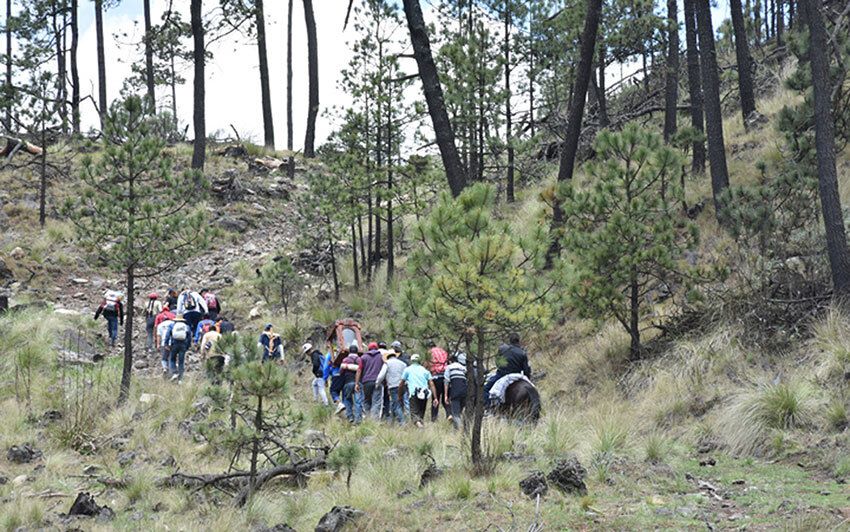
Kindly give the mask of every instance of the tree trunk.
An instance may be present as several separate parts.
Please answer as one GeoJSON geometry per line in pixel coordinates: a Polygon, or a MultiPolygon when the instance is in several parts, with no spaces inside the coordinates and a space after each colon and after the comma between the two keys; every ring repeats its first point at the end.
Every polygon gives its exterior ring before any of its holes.
{"type": "Polygon", "coordinates": [[[101,130],[105,125],[105,119],[108,109],[108,105],[106,81],[106,66],[103,19],[103,0],[94,0],[95,6],[97,53],[99,107],[101,130]]]}
{"type": "Polygon", "coordinates": [[[778,47],[783,45],[783,41],[782,39],[784,31],[784,0],[776,0],[776,19],[775,30],[777,43],[778,47]]]}
{"type": "Polygon", "coordinates": [[[293,82],[292,53],[293,10],[293,0],[288,0],[287,25],[287,64],[286,68],[287,76],[286,101],[287,115],[287,148],[289,151],[293,150],[294,143],[293,139],[294,135],[293,122],[293,82]]]}
{"type": "Polygon", "coordinates": [[[471,439],[471,447],[470,451],[471,461],[474,469],[480,469],[483,465],[483,458],[481,448],[481,437],[484,412],[484,399],[482,395],[484,380],[484,371],[486,356],[484,335],[481,331],[477,331],[477,347],[475,359],[477,366],[477,371],[473,371],[472,361],[468,359],[467,366],[467,375],[468,381],[474,381],[476,384],[472,399],[473,413],[473,421],[471,439]]]}
{"type": "Polygon", "coordinates": [[[466,186],[467,182],[467,177],[464,172],[457,149],[454,132],[447,113],[443,93],[435,63],[433,58],[429,39],[419,0],[403,0],[405,14],[418,67],[419,76],[422,82],[425,97],[449,186],[453,196],[457,197],[466,186]]]}
{"type": "Polygon", "coordinates": [[[172,121],[176,132],[178,125],[176,97],[176,88],[177,80],[175,60],[176,53],[173,50],[170,59],[170,75],[171,101],[172,121]]]}
{"type": "Polygon", "coordinates": [[[202,17],[202,0],[191,0],[191,26],[193,38],[194,85],[193,96],[194,108],[193,112],[194,134],[192,169],[203,169],[205,162],[206,137],[205,126],[205,50],[204,42],[205,34],[202,17]]]}
{"type": "Polygon", "coordinates": [[[637,280],[637,271],[633,270],[631,275],[630,286],[630,319],[629,323],[630,345],[630,360],[634,361],[640,358],[641,345],[640,336],[639,309],[640,300],[639,297],[639,288],[637,280]]]}
{"type": "MultiPolygon", "coordinates": [[[[41,131],[40,132],[41,150],[39,167],[40,171],[39,202],[39,225],[43,228],[46,222],[46,204],[47,182],[47,128],[47,117],[43,115],[40,118],[41,131]]],[[[41,103],[45,108],[47,105],[47,101],[41,103]]]]}
{"type": "Polygon", "coordinates": [[[699,40],[701,70],[705,104],[706,127],[713,197],[716,211],[716,216],[720,217],[722,208],[720,196],[729,185],[728,171],[726,161],[719,87],[720,85],[715,46],[710,4],[709,0],[694,0],[699,40]]]}
{"type": "MultiPolygon", "coordinates": [[[[386,159],[387,169],[387,206],[386,210],[387,216],[386,224],[387,244],[387,272],[386,281],[388,286],[392,284],[394,265],[394,260],[393,209],[392,201],[394,174],[393,173],[393,132],[392,128],[393,118],[393,105],[387,105],[387,147],[386,159]]],[[[389,95],[391,98],[391,91],[389,95]]]]}
{"type": "MultiPolygon", "coordinates": [[[[576,73],[573,96],[569,111],[566,132],[566,138],[561,148],[559,170],[557,179],[560,184],[572,179],[577,151],[580,138],[586,96],[592,71],[593,58],[595,54],[597,34],[602,6],[602,0],[587,0],[587,11],[581,36],[580,59],[576,73]]],[[[551,226],[552,241],[547,254],[547,265],[551,266],[552,261],[560,254],[560,234],[564,221],[564,213],[560,202],[557,198],[553,207],[553,215],[551,226]]]]}
{"type": "Polygon", "coordinates": [[[360,253],[360,261],[361,273],[366,276],[366,269],[368,266],[366,258],[365,242],[363,232],[363,228],[362,217],[359,213],[357,219],[360,253]]]}
{"type": "Polygon", "coordinates": [[[312,0],[303,0],[307,32],[308,48],[308,75],[309,81],[308,100],[308,112],[304,152],[304,156],[310,158],[315,157],[315,126],[319,108],[319,81],[318,58],[316,27],[312,0]]]}
{"type": "MultiPolygon", "coordinates": [[[[700,133],[704,134],[704,123],[703,100],[701,81],[699,53],[697,41],[696,23],[694,5],[694,0],[684,0],[684,9],[686,33],[688,80],[690,104],[691,122],[692,127],[700,133]]],[[[706,153],[704,140],[695,140],[692,146],[692,172],[696,174],[703,174],[705,170],[706,153]]]]}
{"type": "Polygon", "coordinates": [[[144,0],[143,7],[144,13],[145,35],[145,61],[146,67],[145,74],[147,90],[147,97],[151,112],[156,114],[155,84],[155,80],[153,60],[153,45],[152,40],[153,38],[150,0],[144,0]]]}
{"type": "Polygon", "coordinates": [[[68,119],[67,121],[66,70],[65,37],[66,29],[66,4],[67,0],[62,0],[54,4],[52,13],[57,65],[56,91],[56,98],[58,106],[57,110],[61,123],[61,131],[67,134],[68,119]]]}
{"type": "Polygon", "coordinates": [[[755,0],[754,8],[753,12],[754,18],[754,22],[753,24],[755,32],[755,42],[758,47],[762,43],[762,29],[761,25],[762,21],[761,10],[761,0],[755,0]]]}
{"type": "Polygon", "coordinates": [[[129,396],[131,381],[131,376],[133,365],[133,353],[132,348],[134,311],[135,271],[134,266],[129,266],[126,271],[126,278],[127,298],[124,307],[124,355],[121,381],[118,401],[119,405],[125,403],[129,396]]]}
{"type": "Polygon", "coordinates": [[[11,99],[13,94],[12,73],[12,26],[9,22],[12,15],[12,0],[6,0],[6,22],[5,26],[6,40],[6,72],[5,95],[7,99],[4,122],[4,126],[7,134],[11,134],[12,130],[12,103],[11,99]]]}
{"type": "Polygon", "coordinates": [[[605,79],[605,68],[607,59],[604,46],[600,44],[597,52],[598,70],[598,82],[594,85],[597,92],[597,96],[599,108],[599,113],[600,127],[604,129],[610,125],[610,118],[607,111],[606,80],[605,79]]]}
{"type": "Polygon", "coordinates": [[[848,251],[837,177],[834,132],[834,118],[831,106],[832,83],[830,77],[829,51],[830,47],[828,36],[820,9],[820,2],[816,0],[800,0],[800,8],[809,26],[810,43],[809,50],[814,98],[814,114],[816,145],[818,160],[818,183],[827,243],[827,247],[835,294],[838,298],[846,298],[850,293],[850,255],[848,251]]]}
{"type": "Polygon", "coordinates": [[[257,399],[257,408],[254,421],[254,434],[251,451],[250,460],[249,486],[246,500],[250,499],[256,489],[257,481],[257,469],[258,459],[260,452],[260,448],[259,443],[263,425],[263,396],[259,395],[257,399]]]}
{"type": "Polygon", "coordinates": [[[336,255],[335,244],[332,227],[332,223],[329,217],[326,220],[328,237],[330,254],[331,255],[332,277],[334,289],[335,299],[339,300],[340,291],[338,275],[336,264],[336,255]]]}
{"type": "Polygon", "coordinates": [[[259,64],[261,88],[262,107],[264,134],[264,145],[267,149],[274,150],[275,145],[274,140],[274,133],[271,98],[268,61],[266,45],[266,37],[264,15],[264,7],[263,0],[255,0],[256,27],[257,35],[257,43],[259,58],[259,64]]]}
{"type": "Polygon", "coordinates": [[[735,39],[736,56],[738,67],[738,82],[742,116],[746,127],[750,115],[756,112],[756,108],[752,75],[752,61],[749,50],[748,39],[742,7],[741,0],[730,0],[730,7],[735,39]]]}
{"type": "Polygon", "coordinates": [[[529,91],[528,97],[529,107],[529,132],[531,137],[534,137],[535,133],[534,108],[535,103],[534,94],[534,49],[533,42],[530,46],[529,55],[528,77],[529,91]]]}
{"type": "Polygon", "coordinates": [[[679,50],[678,0],[667,0],[667,14],[669,27],[668,32],[668,49],[666,65],[665,100],[665,116],[663,133],[665,142],[669,143],[677,128],[678,94],[679,50]]]}
{"type": "Polygon", "coordinates": [[[504,56],[505,66],[504,70],[505,92],[506,133],[505,138],[507,149],[507,163],[506,196],[507,202],[511,203],[515,201],[515,192],[514,188],[515,172],[515,154],[512,137],[512,111],[511,100],[512,92],[510,82],[511,69],[510,56],[511,43],[510,39],[511,31],[511,0],[505,0],[504,12],[504,56]]]}
{"type": "MultiPolygon", "coordinates": [[[[77,55],[79,36],[78,13],[78,0],[71,0],[71,35],[70,58],[72,93],[71,101],[72,127],[73,133],[79,135],[81,131],[80,118],[80,82],[78,70],[77,55]]],[[[7,0],[8,4],[12,0],[7,0]]]]}
{"type": "Polygon", "coordinates": [[[359,289],[360,285],[360,274],[358,265],[357,246],[357,238],[356,234],[355,225],[353,220],[350,227],[351,232],[352,246],[352,262],[354,278],[354,285],[355,289],[359,289]]]}

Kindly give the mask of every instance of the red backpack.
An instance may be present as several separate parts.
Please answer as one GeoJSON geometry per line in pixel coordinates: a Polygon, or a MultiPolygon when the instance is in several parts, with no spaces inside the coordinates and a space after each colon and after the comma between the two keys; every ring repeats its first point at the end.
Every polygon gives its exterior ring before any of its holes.
{"type": "Polygon", "coordinates": [[[216,295],[214,293],[207,291],[209,292],[205,292],[204,297],[206,303],[209,310],[218,310],[218,303],[216,295]]]}

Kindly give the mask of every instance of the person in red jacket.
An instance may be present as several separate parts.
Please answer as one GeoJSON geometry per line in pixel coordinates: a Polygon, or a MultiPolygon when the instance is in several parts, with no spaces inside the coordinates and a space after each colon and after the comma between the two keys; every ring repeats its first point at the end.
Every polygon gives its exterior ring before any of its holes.
{"type": "Polygon", "coordinates": [[[162,346],[162,342],[163,338],[159,334],[159,326],[165,321],[170,320],[174,320],[176,316],[170,309],[170,306],[167,302],[163,307],[161,311],[157,315],[154,322],[154,329],[156,333],[156,346],[162,346]]]}
{"type": "Polygon", "coordinates": [[[94,318],[96,321],[101,314],[106,319],[107,325],[107,331],[111,347],[115,347],[117,341],[119,324],[123,326],[124,313],[123,312],[122,295],[118,292],[109,290],[105,295],[95,313],[94,318]]]}
{"type": "Polygon", "coordinates": [[[440,404],[443,404],[447,420],[450,416],[449,408],[444,404],[446,390],[444,374],[448,361],[448,355],[445,350],[437,346],[433,341],[429,341],[428,346],[430,350],[430,361],[429,370],[433,377],[433,382],[438,402],[433,403],[431,409],[431,421],[435,422],[438,416],[440,404]]]}

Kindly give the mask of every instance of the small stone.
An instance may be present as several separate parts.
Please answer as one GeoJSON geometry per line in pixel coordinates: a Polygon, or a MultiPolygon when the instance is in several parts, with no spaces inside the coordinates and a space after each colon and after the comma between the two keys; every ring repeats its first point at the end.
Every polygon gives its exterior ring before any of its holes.
{"type": "Polygon", "coordinates": [[[525,495],[533,499],[537,497],[538,495],[543,496],[548,492],[548,485],[546,477],[542,471],[536,470],[531,472],[531,474],[519,482],[520,488],[525,495]]]}
{"type": "Polygon", "coordinates": [[[400,453],[399,449],[395,448],[389,448],[383,455],[384,459],[390,460],[395,459],[399,457],[401,453],[400,453]]]}
{"type": "Polygon", "coordinates": [[[28,476],[26,475],[19,475],[13,479],[12,484],[15,486],[20,486],[22,485],[28,481],[28,476]]]}
{"type": "Polygon", "coordinates": [[[74,278],[70,280],[73,284],[80,285],[88,284],[90,282],[88,279],[84,278],[74,278]]]}
{"type": "Polygon", "coordinates": [[[584,495],[588,492],[584,480],[587,474],[586,470],[581,464],[576,457],[572,456],[558,461],[552,471],[548,474],[547,479],[559,489],[567,493],[577,493],[584,495]]]}
{"type": "Polygon", "coordinates": [[[161,396],[154,394],[144,393],[140,395],[139,400],[140,403],[149,404],[154,402],[161,396]]]}
{"type": "Polygon", "coordinates": [[[363,517],[365,513],[348,506],[335,506],[321,518],[314,532],[341,532],[346,526],[351,524],[363,517]]]}
{"type": "Polygon", "coordinates": [[[176,460],[173,456],[169,455],[167,457],[163,459],[160,463],[160,465],[164,467],[168,467],[172,468],[176,466],[176,460]]]}
{"type": "Polygon", "coordinates": [[[9,253],[10,257],[16,260],[20,260],[24,258],[25,254],[24,250],[20,247],[16,247],[9,253]]]}
{"type": "Polygon", "coordinates": [[[0,475],[0,485],[4,485],[8,483],[9,481],[8,477],[0,475]]]}
{"type": "Polygon", "coordinates": [[[746,483],[745,480],[741,479],[739,479],[732,481],[732,484],[735,485],[743,485],[746,483]]]}
{"type": "Polygon", "coordinates": [[[117,460],[120,466],[125,467],[135,461],[137,454],[133,451],[127,451],[119,454],[117,460]]]}
{"type": "Polygon", "coordinates": [[[700,467],[712,467],[716,465],[716,460],[713,458],[709,458],[699,462],[700,467]]]}
{"type": "Polygon", "coordinates": [[[28,444],[23,444],[19,446],[14,445],[10,447],[7,453],[7,459],[11,462],[19,464],[29,463],[42,456],[42,452],[39,450],[32,447],[28,444]]]}

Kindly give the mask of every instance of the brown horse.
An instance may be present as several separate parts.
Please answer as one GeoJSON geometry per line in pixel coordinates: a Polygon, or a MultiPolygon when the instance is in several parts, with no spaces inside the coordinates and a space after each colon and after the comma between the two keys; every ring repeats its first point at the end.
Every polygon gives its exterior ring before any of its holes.
{"type": "Polygon", "coordinates": [[[541,402],[539,393],[536,387],[527,381],[523,379],[510,384],[505,392],[505,401],[497,410],[498,414],[523,422],[528,422],[535,424],[539,420],[541,411],[541,402]]]}

